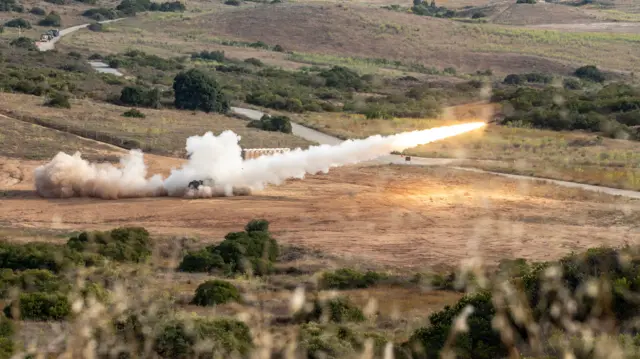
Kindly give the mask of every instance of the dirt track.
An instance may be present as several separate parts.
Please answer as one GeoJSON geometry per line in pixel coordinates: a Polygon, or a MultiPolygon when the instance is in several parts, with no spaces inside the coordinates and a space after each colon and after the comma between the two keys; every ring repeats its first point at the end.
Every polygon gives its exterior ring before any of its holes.
{"type": "MultiPolygon", "coordinates": [[[[19,173],[20,180],[7,181],[2,184],[0,190],[5,192],[0,209],[0,222],[4,227],[15,228],[79,230],[94,229],[108,229],[123,225],[142,225],[156,235],[183,236],[198,236],[203,243],[219,241],[225,233],[240,230],[249,219],[262,217],[271,221],[273,230],[279,240],[366,262],[409,268],[453,264],[474,254],[479,254],[492,261],[508,257],[523,257],[540,260],[561,256],[571,251],[599,245],[632,243],[640,238],[639,221],[640,206],[637,201],[618,199],[609,196],[544,185],[528,188],[527,184],[483,174],[465,173],[440,167],[425,168],[396,166],[339,168],[326,175],[313,176],[301,181],[290,181],[281,187],[273,187],[249,197],[191,200],[172,198],[152,198],[110,201],[91,199],[43,200],[33,192],[31,174],[36,162],[13,162],[14,173],[19,173]]],[[[179,160],[149,156],[150,171],[167,173],[179,160]]]]}

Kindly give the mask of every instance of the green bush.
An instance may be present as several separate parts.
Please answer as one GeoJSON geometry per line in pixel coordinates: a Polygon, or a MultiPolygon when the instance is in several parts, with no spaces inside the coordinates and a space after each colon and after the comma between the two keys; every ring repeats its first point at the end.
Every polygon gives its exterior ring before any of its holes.
{"type": "Polygon", "coordinates": [[[364,351],[365,347],[365,343],[368,339],[373,341],[373,357],[378,358],[384,357],[384,349],[388,341],[385,337],[379,334],[370,332],[360,333],[353,330],[345,326],[322,325],[317,323],[307,323],[300,326],[298,338],[298,348],[304,353],[299,357],[314,358],[341,358],[354,357],[364,351]]]}
{"type": "Polygon", "coordinates": [[[30,13],[36,15],[40,16],[44,16],[46,13],[47,12],[43,9],[39,7],[34,7],[30,9],[30,13]]]}
{"type": "Polygon", "coordinates": [[[218,304],[222,304],[233,301],[238,302],[241,300],[240,294],[237,288],[228,282],[220,280],[210,280],[212,281],[207,281],[199,285],[191,304],[202,306],[213,306],[218,304]]]}
{"type": "Polygon", "coordinates": [[[61,291],[66,292],[68,289],[68,284],[60,277],[48,270],[42,269],[29,269],[22,271],[15,272],[11,269],[2,269],[0,272],[0,297],[5,298],[9,295],[12,289],[16,289],[22,292],[54,292],[61,291]]]}
{"type": "MultiPolygon", "coordinates": [[[[203,272],[215,269],[223,270],[229,273],[244,272],[252,272],[257,275],[267,274],[273,270],[273,263],[276,261],[279,254],[279,248],[276,240],[272,238],[269,232],[260,230],[253,229],[248,225],[251,231],[235,232],[228,233],[220,244],[214,246],[210,246],[203,250],[188,253],[183,259],[178,268],[180,270],[190,272],[202,271],[203,272]]],[[[269,228],[262,224],[257,228],[269,228]]]]}
{"type": "Polygon", "coordinates": [[[25,320],[36,320],[40,321],[59,320],[63,320],[69,317],[71,313],[71,306],[65,294],[59,293],[44,293],[36,292],[34,293],[24,293],[20,295],[17,303],[11,303],[5,307],[4,312],[6,316],[13,319],[18,319],[13,317],[14,313],[13,306],[17,305],[19,312],[19,318],[25,320]]]}
{"type": "Polygon", "coordinates": [[[196,59],[211,60],[211,61],[224,62],[225,60],[225,55],[224,51],[202,51],[198,53],[193,53],[191,54],[191,58],[195,60],[196,59]]]}
{"type": "Polygon", "coordinates": [[[29,21],[26,20],[22,18],[18,18],[7,21],[4,25],[5,27],[20,28],[27,29],[31,29],[32,27],[29,21]]]}
{"type": "Polygon", "coordinates": [[[229,103],[224,97],[220,87],[215,79],[205,72],[199,69],[191,69],[187,71],[179,73],[174,79],[173,88],[175,95],[175,105],[177,109],[198,110],[202,110],[206,112],[212,112],[226,113],[229,109],[229,103]]]}
{"type": "Polygon", "coordinates": [[[10,11],[19,12],[23,12],[24,10],[25,9],[14,0],[1,0],[0,3],[0,12],[12,12],[10,11]]]}
{"type": "Polygon", "coordinates": [[[10,42],[10,45],[16,47],[24,49],[31,51],[38,51],[38,47],[35,44],[34,40],[31,39],[26,37],[18,37],[10,42]]]}
{"type": "Polygon", "coordinates": [[[65,269],[83,262],[83,258],[77,254],[62,246],[45,243],[29,243],[21,245],[8,243],[0,243],[0,268],[4,268],[16,270],[39,269],[45,269],[54,272],[59,272],[65,269]]]}
{"type": "Polygon", "coordinates": [[[239,6],[241,5],[241,1],[239,0],[225,0],[224,4],[227,5],[235,6],[239,6]]]}
{"type": "Polygon", "coordinates": [[[119,100],[120,104],[132,106],[137,106],[153,108],[159,108],[161,105],[161,95],[160,91],[156,88],[150,89],[139,86],[127,86],[122,89],[121,94],[119,100]]]}
{"type": "Polygon", "coordinates": [[[519,4],[536,4],[537,2],[537,0],[517,0],[516,3],[519,4]]]}
{"type": "Polygon", "coordinates": [[[179,265],[178,270],[185,272],[208,272],[225,267],[225,263],[221,256],[206,249],[187,253],[179,265]]]}
{"type": "Polygon", "coordinates": [[[327,86],[345,89],[350,89],[358,91],[365,91],[369,86],[360,77],[356,72],[345,67],[335,66],[333,68],[319,72],[321,77],[325,78],[327,86]]]}
{"type": "Polygon", "coordinates": [[[594,65],[588,65],[579,68],[575,70],[574,75],[582,79],[600,83],[604,82],[606,79],[605,75],[594,65]]]}
{"type": "Polygon", "coordinates": [[[323,274],[321,282],[323,287],[329,289],[338,289],[340,290],[362,288],[367,288],[375,285],[386,278],[386,276],[380,273],[373,271],[368,271],[364,273],[352,269],[345,268],[330,272],[326,272],[323,274]]]}
{"type": "Polygon", "coordinates": [[[248,355],[253,346],[250,328],[242,322],[230,319],[195,319],[191,330],[187,329],[187,325],[183,322],[175,320],[166,324],[155,338],[154,351],[163,358],[189,358],[196,357],[195,346],[199,346],[198,357],[211,357],[215,354],[222,356],[233,354],[244,356],[248,355]]]}
{"type": "Polygon", "coordinates": [[[245,227],[245,231],[248,232],[268,232],[269,228],[269,223],[267,220],[263,219],[256,219],[249,221],[245,227]]]}
{"type": "Polygon", "coordinates": [[[122,115],[123,117],[136,118],[146,118],[146,115],[138,110],[134,108],[124,112],[122,115]]]}
{"type": "Polygon", "coordinates": [[[69,101],[69,97],[67,94],[60,92],[56,92],[46,101],[44,105],[48,107],[59,108],[64,108],[68,109],[72,107],[69,101]]]}
{"type": "Polygon", "coordinates": [[[248,123],[247,127],[256,128],[267,131],[288,133],[292,133],[292,127],[291,122],[289,118],[285,116],[274,116],[265,115],[259,120],[253,120],[248,123]]]}
{"type": "Polygon", "coordinates": [[[107,20],[112,20],[117,18],[122,17],[122,14],[118,11],[114,9],[104,8],[93,8],[87,10],[82,13],[82,16],[88,17],[98,21],[107,20]]]}
{"type": "Polygon", "coordinates": [[[178,1],[174,1],[172,2],[168,2],[158,3],[152,2],[149,7],[148,11],[174,12],[184,12],[186,9],[186,7],[182,2],[178,1]]]}
{"type": "Polygon", "coordinates": [[[39,27],[40,26],[45,26],[58,27],[62,26],[61,23],[61,19],[60,15],[53,11],[51,11],[46,17],[38,22],[39,27]]]}
{"type": "Polygon", "coordinates": [[[83,232],[76,236],[70,238],[67,243],[68,247],[74,250],[83,252],[96,253],[116,261],[142,262],[148,259],[152,252],[152,245],[148,231],[141,227],[120,227],[107,232],[93,231],[95,232],[83,232]]]}
{"type": "Polygon", "coordinates": [[[490,359],[508,356],[508,352],[502,343],[499,333],[492,328],[492,319],[495,313],[490,294],[485,292],[464,296],[454,307],[447,306],[442,310],[429,316],[430,326],[418,329],[413,333],[405,346],[411,353],[413,357],[438,357],[444,345],[446,340],[454,325],[453,321],[468,305],[473,307],[473,311],[467,319],[468,331],[458,334],[451,347],[457,357],[484,359],[490,359]]]}
{"type": "Polygon", "coordinates": [[[366,318],[361,310],[346,297],[338,297],[327,300],[315,300],[311,312],[299,312],[294,315],[294,320],[298,322],[316,322],[327,321],[336,323],[357,322],[363,322],[366,318]]]}

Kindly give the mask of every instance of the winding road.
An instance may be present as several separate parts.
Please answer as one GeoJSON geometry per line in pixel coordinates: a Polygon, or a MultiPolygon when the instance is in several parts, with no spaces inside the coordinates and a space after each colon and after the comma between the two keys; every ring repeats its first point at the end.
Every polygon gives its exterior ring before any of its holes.
{"type": "MultiPolygon", "coordinates": [[[[411,157],[411,161],[405,161],[405,156],[395,155],[386,155],[366,163],[371,165],[390,164],[412,165],[425,166],[447,166],[459,170],[483,173],[510,178],[518,180],[535,181],[540,181],[566,187],[577,188],[585,190],[604,193],[616,196],[621,196],[636,199],[640,199],[640,192],[585,184],[544,178],[509,174],[489,171],[472,168],[454,166],[463,160],[448,158],[435,158],[411,157]]],[[[292,123],[292,134],[294,135],[316,143],[330,145],[337,145],[343,142],[343,140],[304,126],[296,123],[292,123]]],[[[259,120],[264,114],[263,112],[251,109],[238,107],[232,107],[231,111],[238,115],[243,116],[252,120],[259,120]]],[[[70,27],[60,31],[60,36],[51,41],[50,49],[41,49],[41,51],[45,51],[53,49],[55,42],[59,41],[62,37],[81,29],[86,28],[89,23],[70,27]]],[[[99,23],[107,23],[122,20],[122,18],[103,21],[99,23]]]]}

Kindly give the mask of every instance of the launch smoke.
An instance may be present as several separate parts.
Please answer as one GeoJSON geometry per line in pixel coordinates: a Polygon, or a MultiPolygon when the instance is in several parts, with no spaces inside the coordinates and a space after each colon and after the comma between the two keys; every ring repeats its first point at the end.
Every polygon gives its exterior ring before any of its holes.
{"type": "Polygon", "coordinates": [[[210,131],[201,136],[192,136],[187,139],[185,146],[190,159],[180,168],[173,169],[166,180],[159,175],[148,177],[141,150],[132,150],[120,160],[119,168],[108,163],[96,164],[82,159],[79,151],[72,155],[60,152],[48,163],[35,169],[35,188],[40,196],[51,198],[90,197],[109,199],[164,196],[189,197],[204,197],[245,195],[269,185],[279,185],[289,178],[303,179],[306,174],[327,173],[330,168],[372,160],[385,155],[467,132],[485,126],[479,122],[402,133],[389,136],[376,135],[362,140],[348,140],[334,146],[327,145],[313,146],[306,150],[296,149],[289,152],[243,160],[239,143],[240,137],[231,131],[225,131],[216,137],[210,131]],[[193,181],[204,180],[203,184],[191,189],[188,185],[193,181]]]}

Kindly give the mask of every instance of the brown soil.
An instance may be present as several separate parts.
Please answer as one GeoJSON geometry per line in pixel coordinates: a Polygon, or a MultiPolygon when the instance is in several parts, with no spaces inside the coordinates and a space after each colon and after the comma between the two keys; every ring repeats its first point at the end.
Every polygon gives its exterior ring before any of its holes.
{"type": "MultiPolygon", "coordinates": [[[[38,162],[22,161],[0,169],[9,172],[8,178],[20,177],[20,181],[3,181],[0,191],[5,194],[0,207],[0,222],[7,228],[79,230],[108,229],[123,225],[141,225],[157,235],[200,237],[202,244],[219,241],[227,232],[240,230],[249,219],[264,218],[272,222],[272,230],[280,241],[355,260],[365,260],[373,264],[411,269],[453,264],[477,254],[492,262],[505,258],[522,257],[537,260],[557,258],[571,251],[602,245],[620,245],[638,238],[640,203],[607,196],[547,185],[532,186],[488,175],[460,172],[443,168],[373,167],[348,167],[335,169],[327,175],[318,175],[284,184],[247,197],[190,200],[175,198],[152,198],[110,201],[90,199],[46,200],[38,197],[33,190],[32,171],[38,162]]],[[[150,173],[166,173],[181,160],[148,155],[150,173]]]]}

